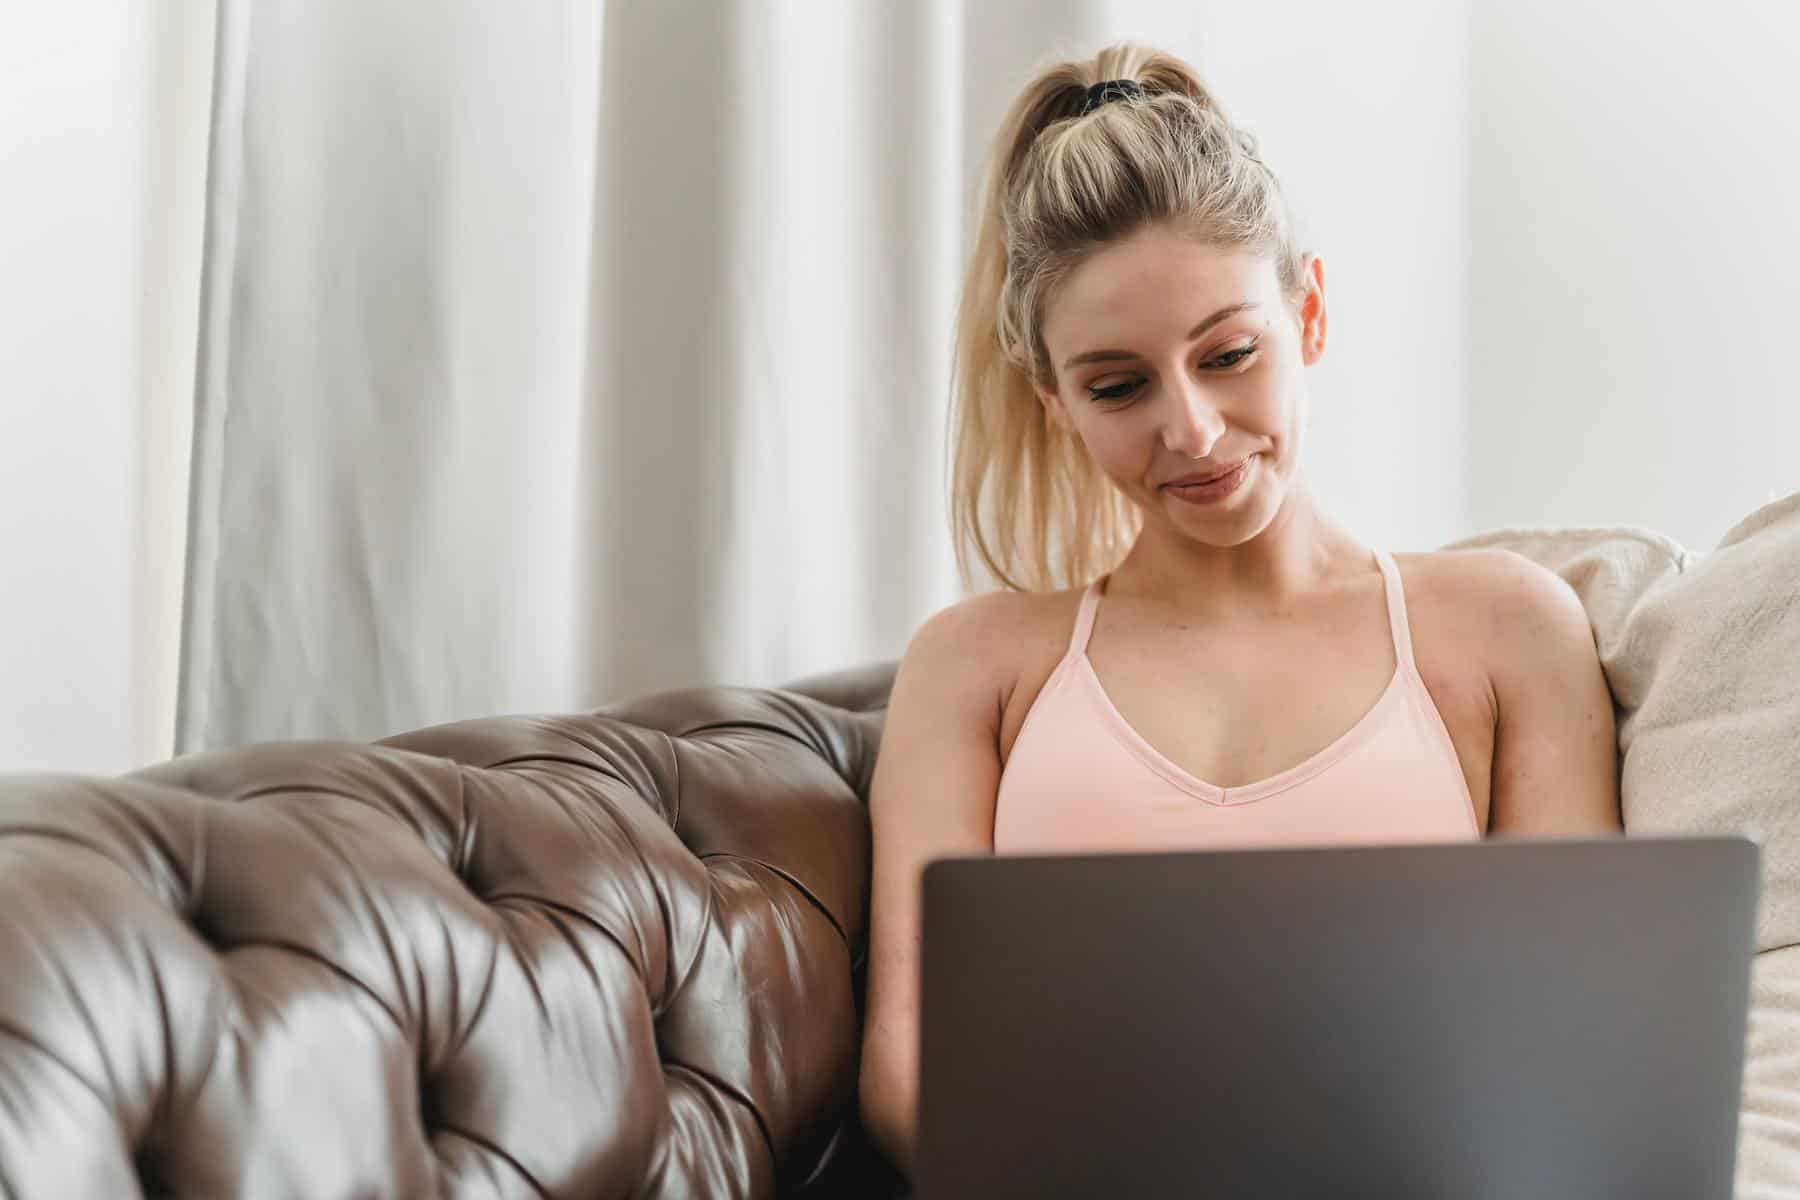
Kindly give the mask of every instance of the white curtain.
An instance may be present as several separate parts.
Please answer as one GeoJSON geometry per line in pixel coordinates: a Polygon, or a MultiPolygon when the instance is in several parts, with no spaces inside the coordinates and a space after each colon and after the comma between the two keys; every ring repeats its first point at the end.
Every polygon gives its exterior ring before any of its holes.
{"type": "Polygon", "coordinates": [[[581,672],[576,635],[583,509],[584,376],[601,22],[588,4],[222,2],[220,6],[177,751],[285,737],[379,735],[433,720],[569,701],[581,672]]]}
{"type": "Polygon", "coordinates": [[[204,193],[213,27],[212,0],[151,5],[132,0],[60,0],[0,5],[0,770],[122,771],[170,756],[172,746],[204,193]]]}
{"type": "Polygon", "coordinates": [[[960,596],[944,513],[951,328],[980,157],[1007,101],[1039,63],[1129,37],[1162,44],[1203,66],[1239,119],[1259,131],[1327,256],[1340,349],[1315,371],[1315,474],[1362,536],[1396,548],[1434,544],[1461,530],[1459,388],[1464,336],[1456,306],[1465,236],[1458,156],[1467,11],[1422,0],[1390,6],[1406,37],[1372,36],[1338,6],[1306,5],[1307,19],[1224,4],[985,1],[496,3],[481,0],[221,0],[178,739],[180,752],[286,737],[370,737],[469,715],[578,708],[672,686],[768,683],[899,654],[921,619],[960,596]],[[1376,188],[1351,130],[1378,121],[1385,140],[1419,146],[1376,188]],[[1358,80],[1321,107],[1308,80],[1340,69],[1343,39],[1353,38],[1358,80]],[[1409,474],[1368,468],[1396,444],[1426,466],[1409,474]],[[1404,352],[1375,339],[1404,329],[1404,352]]]}

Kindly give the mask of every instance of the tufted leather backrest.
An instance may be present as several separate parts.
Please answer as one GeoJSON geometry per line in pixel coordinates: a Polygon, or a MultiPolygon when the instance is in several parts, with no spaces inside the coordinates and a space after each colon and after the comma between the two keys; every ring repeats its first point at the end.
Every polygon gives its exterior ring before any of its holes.
{"type": "Polygon", "coordinates": [[[184,757],[121,777],[0,776],[0,1194],[19,1197],[533,1197],[814,1195],[874,1186],[854,1112],[869,868],[868,788],[895,663],[883,663],[770,689],[708,688],[666,693],[580,715],[476,719],[363,744],[279,743],[184,757]]]}

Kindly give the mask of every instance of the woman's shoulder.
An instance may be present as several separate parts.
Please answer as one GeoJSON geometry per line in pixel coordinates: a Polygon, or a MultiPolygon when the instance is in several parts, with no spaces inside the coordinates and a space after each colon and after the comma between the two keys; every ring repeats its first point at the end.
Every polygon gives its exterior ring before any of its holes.
{"type": "Polygon", "coordinates": [[[1550,569],[1511,549],[1496,547],[1469,548],[1393,554],[1396,566],[1400,568],[1410,596],[1414,584],[1442,598],[1504,609],[1546,604],[1556,606],[1579,601],[1569,584],[1550,569]]]}
{"type": "Polygon", "coordinates": [[[1401,572],[1409,610],[1416,614],[1414,623],[1429,622],[1454,632],[1456,641],[1466,647],[1481,647],[1508,658],[1521,642],[1540,636],[1547,626],[1586,625],[1585,610],[1572,586],[1554,571],[1508,548],[1480,547],[1393,555],[1401,572]]]}
{"type": "Polygon", "coordinates": [[[960,599],[930,615],[920,626],[908,651],[944,665],[955,663],[992,681],[1005,704],[1022,680],[1037,674],[1045,660],[1055,662],[1066,650],[1084,588],[1079,586],[1048,592],[1000,590],[979,593],[960,599]]]}

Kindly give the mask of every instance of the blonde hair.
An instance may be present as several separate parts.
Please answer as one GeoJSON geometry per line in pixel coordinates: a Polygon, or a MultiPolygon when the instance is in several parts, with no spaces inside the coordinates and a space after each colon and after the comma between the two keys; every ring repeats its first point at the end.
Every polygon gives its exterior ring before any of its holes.
{"type": "Polygon", "coordinates": [[[1172,55],[1132,43],[1108,46],[1087,61],[1059,61],[1037,72],[1009,108],[990,147],[981,185],[979,223],[957,313],[950,426],[953,448],[950,513],[961,581],[970,588],[972,554],[1011,590],[1048,591],[1080,583],[1117,564],[1141,529],[1142,514],[1088,456],[1076,435],[1049,422],[1033,386],[1053,390],[1055,375],[1040,334],[1047,296],[1088,256],[1151,225],[1164,225],[1205,244],[1257,254],[1273,261],[1284,297],[1303,294],[1305,257],[1298,244],[1293,216],[1251,133],[1234,125],[1192,66],[1172,55]],[[1113,79],[1133,79],[1143,93],[1082,113],[1090,86],[1113,79]]]}

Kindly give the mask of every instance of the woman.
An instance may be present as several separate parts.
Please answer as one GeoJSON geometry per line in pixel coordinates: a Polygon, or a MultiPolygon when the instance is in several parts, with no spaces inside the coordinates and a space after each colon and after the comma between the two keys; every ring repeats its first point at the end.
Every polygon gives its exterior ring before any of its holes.
{"type": "MultiPolygon", "coordinates": [[[[1486,834],[1587,835],[1621,832],[1612,705],[1583,608],[1558,576],[1508,551],[1392,554],[1365,546],[1319,507],[1301,462],[1309,403],[1303,370],[1324,354],[1327,327],[1322,260],[1300,248],[1275,178],[1186,62],[1129,44],[1042,71],[1011,107],[994,146],[958,327],[955,519],[965,582],[971,547],[1008,590],[975,596],[931,616],[910,642],[897,673],[872,786],[873,858],[867,1018],[860,1088],[866,1127],[910,1176],[916,1127],[920,869],[939,855],[1478,839],[1486,834]]],[[[1398,456],[1369,470],[1405,470],[1398,456]]]]}

